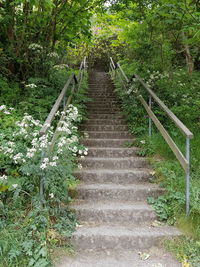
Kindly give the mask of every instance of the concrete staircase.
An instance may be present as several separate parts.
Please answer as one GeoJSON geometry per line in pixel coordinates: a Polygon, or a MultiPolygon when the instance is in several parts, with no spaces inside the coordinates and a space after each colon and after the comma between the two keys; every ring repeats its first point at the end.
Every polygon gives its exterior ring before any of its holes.
{"type": "Polygon", "coordinates": [[[151,225],[156,220],[156,216],[152,209],[146,202],[148,196],[158,196],[164,191],[156,185],[148,183],[150,175],[150,169],[145,159],[136,155],[137,147],[128,148],[125,144],[134,140],[128,130],[126,122],[120,112],[119,105],[113,91],[113,86],[107,74],[103,72],[93,72],[90,76],[90,81],[89,94],[94,100],[88,104],[89,118],[81,129],[90,136],[82,141],[89,149],[88,157],[79,160],[83,168],[76,172],[76,176],[81,180],[81,184],[77,187],[77,199],[73,206],[77,213],[80,224],[77,229],[72,238],[72,243],[79,253],[75,258],[64,258],[60,266],[85,267],[100,266],[104,267],[109,266],[113,267],[154,266],[181,266],[173,258],[160,248],[155,248],[159,243],[160,239],[172,237],[176,235],[181,235],[179,231],[172,227],[162,225],[157,227],[151,225]],[[150,257],[146,260],[142,260],[137,252],[144,253],[149,253],[150,257]]]}

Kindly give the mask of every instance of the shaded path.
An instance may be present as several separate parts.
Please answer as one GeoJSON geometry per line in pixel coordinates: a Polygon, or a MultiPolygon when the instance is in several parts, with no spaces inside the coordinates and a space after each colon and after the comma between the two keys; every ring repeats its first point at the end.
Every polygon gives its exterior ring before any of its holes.
{"type": "Polygon", "coordinates": [[[89,155],[84,159],[80,159],[83,169],[76,172],[76,176],[83,182],[77,187],[77,201],[73,206],[76,210],[81,224],[74,233],[72,241],[74,245],[80,252],[76,258],[65,258],[60,266],[65,267],[71,266],[74,267],[111,266],[115,267],[152,266],[182,266],[160,249],[155,247],[163,237],[169,237],[180,234],[175,228],[167,226],[152,227],[152,223],[156,218],[155,214],[152,209],[145,201],[148,196],[157,196],[163,192],[157,185],[148,183],[149,173],[150,171],[145,159],[136,155],[137,148],[126,148],[125,143],[133,139],[127,128],[126,122],[120,112],[119,105],[113,92],[113,86],[110,79],[105,72],[95,72],[90,75],[90,80],[89,95],[93,98],[93,102],[88,104],[89,118],[83,126],[83,130],[90,136],[83,141],[85,145],[89,148],[89,155]],[[138,252],[146,252],[151,255],[145,262],[139,257],[138,252]]]}

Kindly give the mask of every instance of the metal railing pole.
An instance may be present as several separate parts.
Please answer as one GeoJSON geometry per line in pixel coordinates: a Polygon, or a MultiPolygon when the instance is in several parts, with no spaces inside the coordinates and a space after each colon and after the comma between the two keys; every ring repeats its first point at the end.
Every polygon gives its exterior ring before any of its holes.
{"type": "Polygon", "coordinates": [[[185,194],[186,202],[186,214],[188,217],[190,210],[190,140],[187,136],[186,141],[186,159],[188,162],[188,167],[186,173],[186,182],[185,180],[186,186],[186,190],[185,194]]]}
{"type": "MultiPolygon", "coordinates": [[[[43,202],[44,198],[44,178],[43,173],[42,171],[42,175],[40,179],[40,201],[43,202]]],[[[45,156],[45,152],[43,149],[41,152],[41,164],[45,156]]]]}
{"type": "Polygon", "coordinates": [[[63,111],[66,104],[66,94],[63,98],[63,111]]]}
{"type": "MultiPolygon", "coordinates": [[[[149,137],[153,136],[152,135],[152,121],[149,115],[149,137]]],[[[149,108],[152,109],[152,98],[153,97],[149,96],[149,108]]]]}

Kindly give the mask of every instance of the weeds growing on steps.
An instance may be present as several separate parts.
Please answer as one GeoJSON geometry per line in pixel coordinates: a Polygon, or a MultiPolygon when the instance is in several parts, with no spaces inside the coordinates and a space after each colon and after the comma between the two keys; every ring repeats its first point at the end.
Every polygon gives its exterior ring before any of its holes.
{"type": "MultiPolygon", "coordinates": [[[[135,145],[141,148],[138,152],[138,156],[147,156],[153,168],[151,181],[166,189],[166,193],[156,199],[151,197],[147,200],[152,205],[160,219],[171,225],[176,225],[186,233],[185,237],[177,238],[173,241],[166,241],[165,246],[174,253],[178,260],[196,267],[200,265],[200,259],[199,255],[200,247],[200,182],[199,178],[200,174],[200,153],[198,148],[200,147],[200,140],[199,109],[200,97],[197,85],[200,81],[200,79],[195,72],[190,76],[183,70],[175,70],[173,74],[173,78],[169,81],[167,72],[163,74],[155,71],[151,74],[148,70],[144,70],[140,74],[167,105],[190,129],[194,134],[194,138],[191,142],[191,172],[190,195],[190,214],[187,219],[185,215],[185,174],[172,152],[164,140],[155,127],[153,127],[153,133],[151,138],[148,137],[148,117],[142,106],[137,98],[138,92],[147,98],[147,94],[143,89],[134,79],[126,91],[117,80],[114,80],[116,87],[116,91],[121,101],[124,114],[128,120],[130,130],[137,138],[130,146],[135,145]],[[183,93],[187,87],[187,96],[183,93]]],[[[185,140],[174,125],[170,121],[161,109],[154,104],[153,110],[170,134],[184,154],[185,140]]],[[[125,73],[131,76],[129,72],[129,67],[124,66],[125,73]]]]}
{"type": "MultiPolygon", "coordinates": [[[[79,93],[74,96],[73,103],[66,112],[62,124],[58,130],[59,136],[51,153],[47,155],[41,161],[41,151],[50,145],[52,135],[57,123],[54,123],[46,136],[39,137],[39,130],[41,126],[41,121],[33,119],[33,116],[25,114],[22,118],[16,107],[14,110],[4,105],[0,106],[1,112],[1,120],[0,124],[3,130],[0,137],[1,142],[0,157],[1,161],[0,168],[0,267],[25,267],[29,266],[40,267],[50,266],[51,260],[51,254],[55,247],[66,247],[70,245],[69,238],[76,225],[76,220],[73,212],[71,212],[68,206],[71,201],[71,197],[69,193],[70,188],[74,187],[78,182],[72,174],[77,165],[76,159],[78,154],[84,157],[87,153],[87,149],[79,143],[80,136],[77,127],[80,122],[85,115],[85,107],[84,103],[87,99],[85,92],[87,85],[87,78],[86,76],[79,93]],[[44,179],[44,198],[41,205],[39,192],[40,180],[42,176],[44,179]]],[[[35,88],[31,83],[31,88],[35,88]]]]}

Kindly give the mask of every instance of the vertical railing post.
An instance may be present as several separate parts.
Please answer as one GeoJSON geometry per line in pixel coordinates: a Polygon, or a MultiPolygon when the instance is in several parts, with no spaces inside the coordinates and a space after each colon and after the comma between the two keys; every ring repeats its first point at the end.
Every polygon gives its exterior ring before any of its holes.
{"type": "MultiPolygon", "coordinates": [[[[44,178],[43,171],[40,179],[40,198],[41,204],[43,202],[44,198],[44,178]]],[[[45,156],[45,152],[43,149],[41,152],[41,163],[42,163],[45,156]]]]}
{"type": "Polygon", "coordinates": [[[66,103],[66,95],[64,95],[63,100],[63,110],[64,110],[66,103]]]}
{"type": "MultiPolygon", "coordinates": [[[[152,135],[152,121],[149,115],[149,137],[153,136],[152,135]]],[[[152,109],[152,98],[153,97],[149,96],[149,108],[152,109]]]]}
{"type": "Polygon", "coordinates": [[[186,204],[186,214],[188,217],[190,210],[190,140],[187,136],[186,141],[186,159],[188,162],[188,167],[186,171],[186,182],[185,180],[186,188],[185,192],[186,204]]]}

